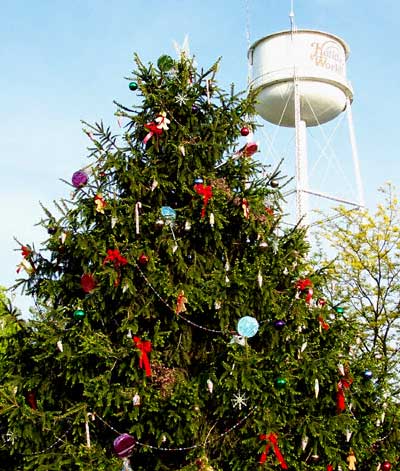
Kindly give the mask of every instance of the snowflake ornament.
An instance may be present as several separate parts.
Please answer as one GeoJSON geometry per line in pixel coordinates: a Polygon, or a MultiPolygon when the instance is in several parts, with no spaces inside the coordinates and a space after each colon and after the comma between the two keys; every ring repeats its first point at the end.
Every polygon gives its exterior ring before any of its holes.
{"type": "Polygon", "coordinates": [[[233,395],[233,397],[232,402],[234,407],[240,409],[238,410],[242,410],[242,407],[246,407],[247,405],[248,398],[247,398],[244,393],[243,396],[240,391],[238,393],[233,395]]]}
{"type": "Polygon", "coordinates": [[[187,96],[183,95],[182,93],[178,93],[175,98],[175,102],[181,106],[185,105],[187,101],[187,96]]]}

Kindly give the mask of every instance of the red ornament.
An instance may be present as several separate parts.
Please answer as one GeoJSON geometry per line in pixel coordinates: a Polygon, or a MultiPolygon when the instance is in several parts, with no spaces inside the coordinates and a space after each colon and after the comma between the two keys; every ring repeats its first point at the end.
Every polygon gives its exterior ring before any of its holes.
{"type": "Polygon", "coordinates": [[[37,406],[36,395],[34,391],[28,391],[26,395],[26,400],[31,409],[36,410],[37,408],[37,406]]]}
{"type": "Polygon", "coordinates": [[[390,462],[386,460],[382,463],[381,468],[384,471],[390,471],[392,466],[390,462]]]}
{"type": "Polygon", "coordinates": [[[203,207],[201,211],[201,218],[204,218],[206,209],[208,202],[213,196],[212,188],[209,184],[208,186],[203,184],[204,183],[198,183],[194,185],[194,189],[196,193],[203,197],[203,207]]]}
{"type": "Polygon", "coordinates": [[[241,135],[244,136],[244,137],[249,135],[250,131],[251,130],[247,127],[242,127],[240,131],[241,135]]]}
{"type": "Polygon", "coordinates": [[[138,261],[140,265],[144,266],[148,263],[150,258],[146,254],[142,253],[139,257],[138,261]]]}
{"type": "Polygon", "coordinates": [[[103,261],[103,265],[109,261],[113,262],[115,267],[118,268],[118,267],[126,265],[128,262],[126,258],[121,255],[118,249],[110,249],[108,250],[107,251],[107,255],[103,261]]]}
{"type": "Polygon", "coordinates": [[[93,275],[91,274],[83,274],[81,278],[81,286],[84,292],[89,293],[96,287],[96,282],[93,275]]]}
{"type": "Polygon", "coordinates": [[[132,436],[126,433],[123,433],[116,438],[113,443],[114,450],[118,457],[122,458],[126,458],[130,456],[135,445],[136,441],[132,436]]]}

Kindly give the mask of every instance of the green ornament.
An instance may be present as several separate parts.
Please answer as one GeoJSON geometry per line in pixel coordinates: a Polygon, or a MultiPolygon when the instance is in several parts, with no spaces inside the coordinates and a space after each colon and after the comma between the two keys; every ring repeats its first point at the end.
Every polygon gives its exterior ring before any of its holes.
{"type": "Polygon", "coordinates": [[[287,380],[285,378],[279,377],[276,380],[276,386],[280,389],[284,388],[286,386],[287,380]]]}
{"type": "Polygon", "coordinates": [[[85,317],[85,313],[82,309],[79,309],[75,310],[73,315],[75,319],[81,319],[85,317]]]}
{"type": "Polygon", "coordinates": [[[335,311],[339,314],[343,314],[344,312],[344,308],[339,306],[337,307],[335,307],[335,311]]]}
{"type": "Polygon", "coordinates": [[[138,85],[137,82],[133,81],[129,83],[129,88],[131,91],[135,91],[138,89],[138,85]]]}
{"type": "Polygon", "coordinates": [[[168,71],[172,69],[174,65],[174,60],[168,55],[163,55],[161,56],[160,56],[157,62],[158,68],[159,66],[160,71],[164,71],[164,72],[168,71]]]}

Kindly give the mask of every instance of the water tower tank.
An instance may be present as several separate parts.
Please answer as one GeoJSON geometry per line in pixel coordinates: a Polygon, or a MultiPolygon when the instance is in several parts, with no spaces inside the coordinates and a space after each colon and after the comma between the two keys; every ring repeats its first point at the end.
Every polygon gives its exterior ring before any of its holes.
{"type": "Polygon", "coordinates": [[[269,35],[257,41],[250,47],[248,55],[251,68],[251,81],[250,85],[257,93],[257,102],[256,109],[257,113],[269,122],[282,126],[295,127],[294,96],[294,78],[297,77],[300,97],[301,120],[305,121],[307,126],[315,126],[332,120],[346,108],[347,97],[352,101],[353,91],[346,77],[346,63],[349,53],[349,48],[343,40],[332,34],[314,30],[298,30],[294,31],[285,31],[269,35]]]}

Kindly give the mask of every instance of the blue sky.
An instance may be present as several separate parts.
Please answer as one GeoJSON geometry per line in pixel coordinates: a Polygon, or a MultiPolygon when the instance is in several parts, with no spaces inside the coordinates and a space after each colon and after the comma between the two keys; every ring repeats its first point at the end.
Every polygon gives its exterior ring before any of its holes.
{"type": "MultiPolygon", "coordinates": [[[[69,190],[58,178],[70,179],[73,172],[87,163],[86,154],[87,139],[81,131],[81,119],[94,122],[101,119],[115,127],[113,99],[129,106],[135,100],[123,77],[128,76],[133,68],[132,52],[137,52],[145,62],[154,61],[164,53],[175,55],[173,40],[182,43],[185,35],[189,35],[191,52],[196,55],[198,64],[206,67],[222,55],[219,83],[226,86],[233,82],[242,90],[247,86],[247,33],[252,43],[265,35],[289,28],[290,0],[202,0],[148,0],[144,2],[131,0],[43,0],[32,2],[24,0],[1,0],[2,25],[0,32],[0,129],[1,143],[0,200],[1,221],[0,242],[0,285],[9,286],[15,278],[15,268],[20,259],[13,236],[25,243],[42,241],[47,235],[34,226],[42,216],[39,201],[50,207],[53,200],[69,194],[69,190]]],[[[377,188],[389,179],[400,188],[399,156],[397,140],[399,99],[398,83],[400,71],[398,30],[400,26],[398,1],[393,0],[295,0],[296,23],[299,28],[323,30],[340,36],[350,45],[351,53],[348,63],[348,76],[355,90],[353,112],[367,205],[374,207],[378,198],[377,188]]],[[[28,302],[19,296],[16,304],[26,311],[28,302]]]]}

